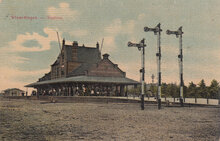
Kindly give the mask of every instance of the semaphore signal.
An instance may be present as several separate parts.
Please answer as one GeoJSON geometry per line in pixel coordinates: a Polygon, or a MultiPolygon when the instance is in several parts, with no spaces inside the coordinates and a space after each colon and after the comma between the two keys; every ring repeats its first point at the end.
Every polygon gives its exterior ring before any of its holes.
{"type": "Polygon", "coordinates": [[[182,26],[176,31],[172,31],[168,30],[165,32],[169,35],[173,34],[176,35],[177,38],[179,38],[179,53],[178,57],[179,61],[179,68],[180,84],[180,103],[182,107],[184,106],[183,103],[183,84],[184,86],[183,77],[183,57],[182,42],[182,34],[183,34],[182,30],[182,26]]]}
{"type": "Polygon", "coordinates": [[[156,52],[157,60],[157,64],[158,80],[158,84],[157,97],[158,105],[158,109],[161,109],[161,44],[160,46],[161,42],[161,35],[162,29],[160,27],[160,23],[154,28],[144,27],[144,31],[147,32],[154,32],[155,36],[156,34],[158,38],[157,43],[157,54],[156,52]]]}
{"type": "Polygon", "coordinates": [[[144,91],[145,79],[144,81],[145,77],[144,79],[145,69],[145,49],[146,45],[145,43],[145,39],[143,39],[138,43],[136,43],[128,42],[128,47],[137,47],[140,52],[142,48],[142,55],[141,59],[142,57],[141,61],[142,67],[140,71],[142,73],[142,77],[141,81],[142,79],[141,84],[142,82],[141,89],[141,109],[144,110],[144,91]]]}

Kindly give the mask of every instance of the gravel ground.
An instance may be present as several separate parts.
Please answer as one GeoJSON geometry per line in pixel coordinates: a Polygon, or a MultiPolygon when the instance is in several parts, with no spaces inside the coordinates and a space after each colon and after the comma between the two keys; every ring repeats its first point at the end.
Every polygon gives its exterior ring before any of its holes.
{"type": "Polygon", "coordinates": [[[220,107],[164,107],[160,110],[157,110],[157,106],[152,104],[146,104],[144,111],[140,110],[140,105],[136,103],[57,103],[47,103],[42,101],[26,100],[11,100],[0,98],[0,140],[5,141],[11,141],[15,140],[22,141],[26,140],[37,141],[55,141],[90,140],[129,140],[133,141],[135,140],[158,141],[218,141],[220,132],[220,107]]]}

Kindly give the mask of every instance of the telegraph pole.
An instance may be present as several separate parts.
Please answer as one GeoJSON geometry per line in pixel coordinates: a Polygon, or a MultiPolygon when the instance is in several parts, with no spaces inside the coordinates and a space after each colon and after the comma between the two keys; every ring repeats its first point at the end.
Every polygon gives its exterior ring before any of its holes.
{"type": "Polygon", "coordinates": [[[128,47],[137,47],[140,52],[142,49],[141,62],[142,66],[141,70],[142,74],[142,78],[141,83],[142,83],[141,88],[141,109],[144,110],[144,91],[145,79],[144,81],[145,77],[144,78],[145,74],[144,76],[145,72],[145,49],[146,45],[145,43],[145,39],[143,39],[139,42],[141,43],[136,43],[128,42],[128,47]]]}
{"type": "Polygon", "coordinates": [[[166,32],[168,35],[172,34],[176,35],[177,38],[179,38],[179,53],[178,57],[179,63],[179,68],[180,84],[180,103],[182,107],[184,106],[183,103],[183,82],[184,84],[183,79],[183,57],[182,42],[182,33],[183,35],[182,29],[182,25],[177,31],[173,31],[167,30],[167,32],[166,32]]]}
{"type": "Polygon", "coordinates": [[[155,35],[157,35],[157,54],[156,52],[157,60],[157,64],[158,80],[158,84],[157,97],[158,105],[158,109],[161,109],[161,44],[160,46],[161,42],[161,35],[162,29],[160,27],[160,23],[154,28],[144,27],[144,31],[147,32],[154,32],[155,35]]]}

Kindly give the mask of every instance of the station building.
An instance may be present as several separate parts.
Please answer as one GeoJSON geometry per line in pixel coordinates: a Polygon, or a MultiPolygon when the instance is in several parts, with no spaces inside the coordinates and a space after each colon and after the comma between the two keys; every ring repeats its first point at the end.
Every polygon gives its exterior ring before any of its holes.
{"type": "Polygon", "coordinates": [[[86,95],[91,95],[114,96],[127,96],[127,89],[129,85],[134,86],[140,83],[126,77],[126,73],[119,68],[117,64],[113,63],[109,58],[109,54],[105,54],[101,56],[100,48],[98,41],[95,47],[87,47],[83,44],[84,45],[79,46],[78,42],[75,41],[70,45],[65,44],[65,39],[63,39],[62,44],[62,48],[60,53],[57,58],[51,66],[51,70],[42,77],[36,82],[27,85],[24,87],[32,87],[37,89],[37,95],[46,95],[63,96],[86,95]]]}

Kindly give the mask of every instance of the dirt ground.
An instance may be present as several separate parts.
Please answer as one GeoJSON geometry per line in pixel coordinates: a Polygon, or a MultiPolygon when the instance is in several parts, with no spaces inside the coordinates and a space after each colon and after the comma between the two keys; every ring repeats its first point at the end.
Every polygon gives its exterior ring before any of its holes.
{"type": "Polygon", "coordinates": [[[146,104],[144,111],[140,110],[140,105],[137,103],[47,103],[42,101],[32,100],[12,100],[0,98],[0,140],[5,141],[11,141],[15,140],[22,141],[26,140],[37,141],[55,141],[90,140],[126,140],[167,141],[218,141],[220,132],[220,107],[186,107],[182,108],[178,107],[164,107],[160,110],[157,110],[157,106],[153,104],[146,104]]]}

